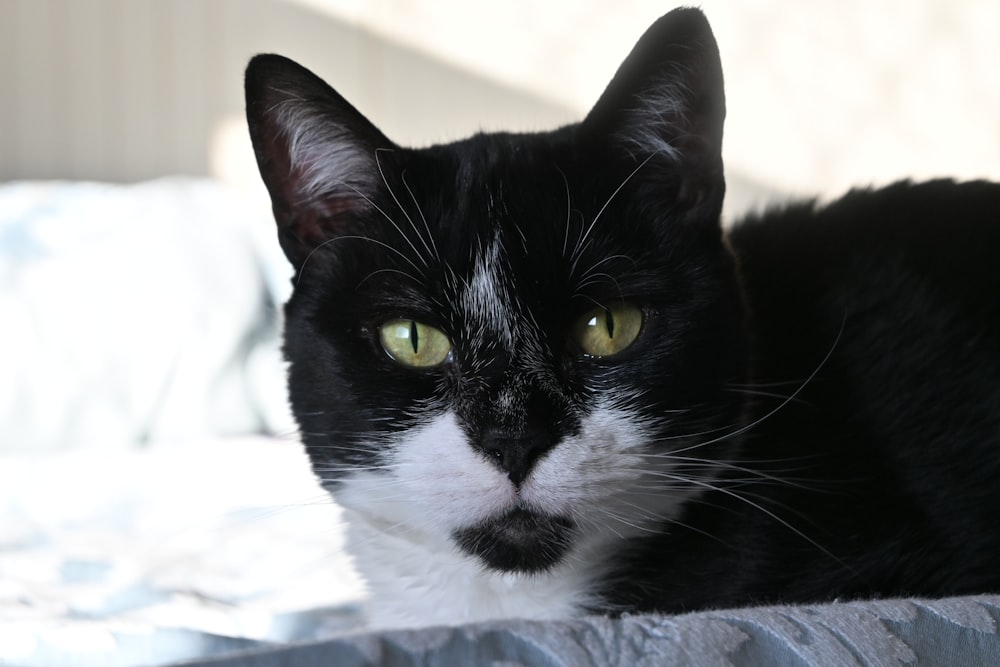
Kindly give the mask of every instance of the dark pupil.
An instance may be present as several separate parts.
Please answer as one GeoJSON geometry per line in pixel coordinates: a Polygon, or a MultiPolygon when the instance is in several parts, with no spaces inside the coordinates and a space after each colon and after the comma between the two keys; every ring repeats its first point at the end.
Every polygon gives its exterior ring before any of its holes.
{"type": "Polygon", "coordinates": [[[605,314],[606,325],[609,338],[614,338],[614,320],[611,311],[606,309],[605,314]]]}
{"type": "Polygon", "coordinates": [[[418,353],[419,338],[418,329],[417,325],[415,321],[411,321],[410,330],[410,338],[414,354],[418,353]]]}

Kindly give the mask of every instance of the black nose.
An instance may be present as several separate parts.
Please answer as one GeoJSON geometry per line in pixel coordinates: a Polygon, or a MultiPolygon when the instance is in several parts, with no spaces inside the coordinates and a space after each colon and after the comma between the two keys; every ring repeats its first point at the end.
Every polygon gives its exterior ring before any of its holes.
{"type": "Polygon", "coordinates": [[[492,429],[483,433],[480,439],[480,447],[489,459],[503,471],[507,473],[509,478],[516,486],[520,486],[530,473],[534,465],[544,453],[551,449],[554,443],[550,437],[540,431],[532,430],[514,433],[496,429],[492,429]]]}

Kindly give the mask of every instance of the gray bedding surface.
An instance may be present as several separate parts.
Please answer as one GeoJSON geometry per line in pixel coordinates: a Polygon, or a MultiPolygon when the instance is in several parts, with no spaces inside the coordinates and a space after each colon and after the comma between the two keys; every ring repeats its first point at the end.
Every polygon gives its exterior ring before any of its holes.
{"type": "Polygon", "coordinates": [[[507,621],[455,627],[353,635],[315,643],[255,649],[212,660],[184,663],[189,666],[233,667],[389,665],[599,666],[610,665],[873,665],[1000,665],[1000,596],[971,596],[938,600],[883,600],[808,606],[780,606],[705,612],[676,616],[639,615],[620,619],[588,618],[563,622],[507,621]]]}

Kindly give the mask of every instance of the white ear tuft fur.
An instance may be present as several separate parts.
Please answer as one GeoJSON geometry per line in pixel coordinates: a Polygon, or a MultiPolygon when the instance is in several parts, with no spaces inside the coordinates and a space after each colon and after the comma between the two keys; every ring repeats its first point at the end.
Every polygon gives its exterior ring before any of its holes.
{"type": "Polygon", "coordinates": [[[316,247],[343,230],[346,224],[371,207],[379,181],[376,150],[396,147],[359,112],[317,76],[291,60],[275,55],[259,55],[251,60],[246,73],[246,96],[248,125],[262,179],[269,191],[283,249],[294,265],[300,266],[316,247]]]}
{"type": "Polygon", "coordinates": [[[290,171],[298,180],[296,185],[301,201],[311,201],[333,193],[340,187],[358,193],[368,192],[373,185],[376,171],[374,152],[357,140],[349,129],[316,111],[308,101],[289,93],[284,93],[284,98],[270,110],[275,122],[284,136],[288,152],[290,171]]]}

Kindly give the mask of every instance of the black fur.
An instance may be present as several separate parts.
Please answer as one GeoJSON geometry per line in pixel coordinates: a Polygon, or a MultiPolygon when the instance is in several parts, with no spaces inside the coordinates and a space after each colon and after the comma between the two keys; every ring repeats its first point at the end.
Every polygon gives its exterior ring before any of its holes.
{"type": "MultiPolygon", "coordinates": [[[[316,76],[279,56],[257,56],[247,71],[248,120],[260,169],[272,197],[282,245],[296,269],[296,289],[286,308],[290,398],[317,474],[332,490],[346,471],[385,464],[386,452],[371,442],[388,442],[448,410],[456,414],[471,446],[502,468],[519,487],[537,461],[575,434],[598,398],[620,394],[628,408],[655,421],[651,452],[697,455],[678,471],[698,493],[676,518],[619,544],[593,586],[600,602],[593,611],[686,610],[712,606],[857,597],[1000,591],[1000,494],[994,480],[1000,471],[1000,188],[990,183],[901,183],[879,191],[857,191],[826,207],[799,205],[750,218],[724,236],[718,223],[724,190],[721,157],[724,99],[718,53],[707,23],[697,10],[676,10],[656,23],[644,36],[587,118],[577,125],[542,134],[481,134],[460,142],[418,150],[397,147],[316,76]],[[511,321],[519,328],[518,348],[500,345],[454,307],[484,245],[497,229],[504,240],[503,271],[511,321]],[[612,358],[589,358],[567,342],[571,325],[587,309],[621,300],[639,305],[646,317],[639,339],[623,353],[612,358]],[[427,370],[402,369],[379,348],[376,333],[380,323],[403,316],[440,328],[455,344],[447,364],[427,370]],[[516,395],[517,410],[497,408],[500,395],[516,395]]],[[[544,572],[560,561],[584,526],[579,519],[521,506],[501,516],[454,531],[455,545],[498,571],[544,572]]]]}
{"type": "MultiPolygon", "coordinates": [[[[757,398],[736,465],[786,482],[718,483],[720,487],[693,505],[667,533],[633,542],[602,592],[620,610],[679,610],[773,602],[801,602],[862,597],[979,593],[1000,591],[1000,493],[995,483],[1000,464],[1000,274],[993,257],[1000,246],[1000,185],[939,181],[917,185],[900,183],[879,191],[856,191],[826,208],[802,205],[748,219],[729,237],[739,263],[754,343],[753,387],[782,395],[757,398]]],[[[733,468],[728,477],[745,480],[747,471],[733,468]]]]}

